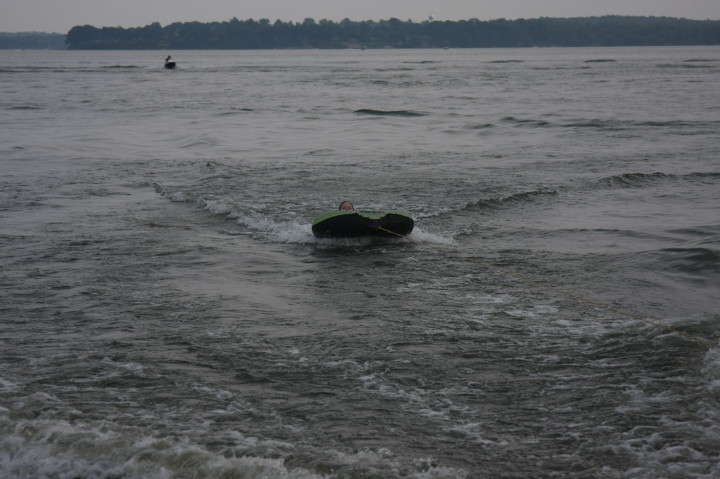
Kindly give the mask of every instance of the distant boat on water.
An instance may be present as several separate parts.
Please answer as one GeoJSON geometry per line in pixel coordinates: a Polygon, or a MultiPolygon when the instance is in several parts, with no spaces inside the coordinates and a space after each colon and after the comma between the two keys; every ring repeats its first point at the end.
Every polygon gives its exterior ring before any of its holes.
{"type": "Polygon", "coordinates": [[[168,69],[173,69],[176,67],[176,63],[173,61],[171,56],[168,56],[165,61],[164,67],[168,69]]]}

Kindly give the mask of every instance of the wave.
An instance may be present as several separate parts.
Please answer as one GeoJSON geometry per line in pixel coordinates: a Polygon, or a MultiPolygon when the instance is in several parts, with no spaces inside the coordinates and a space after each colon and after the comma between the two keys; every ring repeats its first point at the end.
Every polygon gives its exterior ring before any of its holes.
{"type": "Polygon", "coordinates": [[[684,178],[703,180],[716,180],[720,179],[720,172],[696,172],[692,173],[689,173],[681,176],[684,178]]]}
{"type": "Polygon", "coordinates": [[[10,110],[41,110],[45,109],[45,108],[41,106],[31,105],[15,105],[17,106],[12,106],[7,109],[10,110]]]}
{"type": "Polygon", "coordinates": [[[223,111],[219,111],[216,115],[220,117],[229,116],[233,116],[250,112],[254,112],[257,110],[250,108],[229,108],[223,111]]]}
{"type": "MultiPolygon", "coordinates": [[[[313,237],[310,220],[292,219],[277,219],[267,213],[251,210],[245,210],[221,200],[203,198],[191,193],[183,191],[175,191],[155,184],[155,190],[162,196],[173,202],[180,203],[186,203],[203,210],[212,215],[219,216],[232,221],[237,225],[241,227],[243,231],[230,234],[246,234],[255,237],[264,242],[290,244],[312,244],[350,246],[362,246],[370,241],[347,239],[320,239],[313,237]]],[[[398,242],[396,238],[389,239],[398,242]]]]}
{"type": "Polygon", "coordinates": [[[715,182],[720,178],[720,172],[695,172],[681,175],[661,173],[662,172],[655,172],[653,173],[627,173],[608,177],[598,180],[597,184],[604,187],[614,188],[633,187],[640,187],[666,181],[715,182]]]}
{"type": "Polygon", "coordinates": [[[430,210],[414,213],[415,219],[421,219],[438,218],[446,216],[452,216],[465,211],[471,211],[479,209],[496,209],[530,203],[535,201],[539,201],[544,197],[557,195],[559,191],[549,188],[515,193],[503,197],[489,198],[483,198],[460,204],[448,205],[430,210]]]}
{"type": "MultiPolygon", "coordinates": [[[[5,454],[0,469],[5,473],[4,477],[72,477],[83,478],[112,477],[138,477],[153,478],[176,477],[262,477],[321,479],[325,476],[300,467],[287,465],[284,459],[263,456],[278,455],[289,443],[262,439],[248,438],[239,433],[232,435],[244,452],[241,457],[229,457],[200,442],[166,437],[159,438],[148,428],[105,420],[74,421],[60,418],[11,420],[7,409],[0,408],[0,447],[13,454],[5,454]],[[107,475],[98,471],[113,471],[107,475]],[[62,473],[50,473],[53,469],[62,473]],[[37,458],[47,458],[41,462],[37,458]]],[[[37,394],[23,399],[23,403],[33,403],[38,407],[73,410],[65,403],[54,396],[37,394]]],[[[344,460],[348,465],[363,458],[359,456],[348,456],[344,460]]]]}
{"type": "Polygon", "coordinates": [[[669,129],[671,134],[691,135],[700,134],[709,131],[715,131],[720,124],[717,120],[705,121],[673,120],[644,120],[640,121],[619,119],[581,118],[551,121],[545,119],[527,118],[519,118],[511,116],[501,117],[501,123],[519,128],[556,128],[579,129],[594,129],[602,131],[619,131],[645,129],[669,129]]]}
{"type": "Polygon", "coordinates": [[[109,69],[133,69],[140,68],[139,66],[135,65],[107,65],[109,66],[104,66],[100,68],[109,69]]]}
{"type": "Polygon", "coordinates": [[[584,128],[607,129],[625,129],[623,128],[619,128],[618,125],[613,122],[610,122],[606,120],[592,119],[585,120],[579,120],[569,123],[564,124],[563,127],[568,128],[584,128]]]}
{"type": "Polygon", "coordinates": [[[409,241],[413,243],[447,245],[455,245],[454,237],[422,230],[417,225],[407,239],[403,238],[370,237],[356,238],[317,238],[312,234],[311,223],[310,219],[288,218],[278,219],[269,214],[252,210],[248,211],[228,203],[222,200],[201,198],[191,192],[177,191],[155,184],[154,186],[157,193],[173,202],[180,203],[186,203],[203,210],[210,214],[226,218],[241,226],[244,231],[236,234],[248,234],[268,243],[299,244],[317,244],[323,246],[340,247],[355,247],[381,243],[393,244],[409,241]]]}
{"type": "Polygon", "coordinates": [[[655,173],[629,173],[603,178],[597,182],[603,185],[610,187],[633,187],[644,186],[661,180],[665,180],[672,177],[672,175],[657,172],[655,173]]]}
{"type": "Polygon", "coordinates": [[[662,128],[689,129],[696,131],[702,126],[707,124],[707,122],[699,122],[680,120],[654,121],[656,120],[639,121],[608,119],[578,119],[559,126],[566,128],[590,128],[611,131],[625,130],[639,128],[662,128]]]}
{"type": "Polygon", "coordinates": [[[217,138],[209,134],[201,134],[196,136],[187,135],[187,138],[183,138],[178,141],[182,142],[177,147],[181,149],[194,148],[203,148],[218,145],[219,141],[217,138]]]}
{"type": "Polygon", "coordinates": [[[701,273],[705,274],[712,273],[720,273],[720,250],[713,249],[705,247],[673,247],[660,250],[663,255],[667,256],[664,261],[669,268],[678,271],[686,273],[701,273]]]}
{"type": "Polygon", "coordinates": [[[703,68],[707,69],[711,69],[718,68],[714,65],[705,64],[685,63],[681,63],[677,64],[671,63],[665,63],[663,64],[658,64],[656,68],[675,68],[694,69],[703,68]]]}
{"type": "Polygon", "coordinates": [[[528,127],[537,128],[552,127],[556,125],[544,120],[524,119],[520,119],[513,117],[509,116],[501,119],[502,122],[512,124],[519,127],[528,127]]]}
{"type": "Polygon", "coordinates": [[[409,235],[410,239],[415,242],[432,244],[441,245],[455,245],[456,243],[455,239],[451,236],[446,236],[439,234],[424,231],[415,225],[414,231],[409,235]]]}
{"type": "Polygon", "coordinates": [[[471,130],[483,130],[496,127],[497,126],[491,123],[480,123],[482,124],[477,124],[468,126],[467,128],[471,130]]]}
{"type": "MultiPolygon", "coordinates": [[[[466,477],[463,470],[435,464],[431,459],[419,459],[409,466],[385,447],[363,448],[345,452],[331,448],[310,450],[303,443],[246,435],[241,432],[221,430],[205,441],[205,434],[189,434],[187,438],[172,434],[159,437],[152,427],[109,419],[99,420],[91,418],[81,421],[51,417],[13,419],[8,409],[0,408],[0,446],[6,453],[0,466],[6,477],[64,477],[87,478],[109,477],[146,478],[189,477],[225,477],[307,479],[326,479],[330,477],[361,477],[363,471],[399,471],[397,477],[416,479],[466,477]],[[319,459],[306,461],[307,465],[296,463],[290,451],[313,454],[319,459]],[[213,443],[227,444],[231,454],[213,443]]],[[[80,414],[56,397],[39,393],[23,400],[42,410],[68,409],[67,415],[80,414]]],[[[206,394],[221,394],[221,401],[227,401],[227,409],[234,412],[247,409],[242,401],[227,398],[232,393],[201,389],[206,394]]],[[[188,426],[203,431],[201,426],[188,426]]]]}
{"type": "Polygon", "coordinates": [[[304,244],[317,242],[312,233],[310,222],[286,221],[278,221],[266,214],[255,211],[244,211],[218,200],[197,199],[193,201],[197,206],[214,215],[223,216],[232,220],[237,224],[243,227],[251,233],[266,241],[276,243],[304,244]]]}
{"type": "Polygon", "coordinates": [[[557,191],[552,189],[542,189],[540,190],[536,190],[516,193],[505,197],[497,198],[483,199],[469,203],[465,207],[466,209],[485,208],[498,208],[510,205],[535,201],[537,198],[549,195],[552,196],[557,195],[557,191]]]}
{"type": "Polygon", "coordinates": [[[388,110],[366,109],[355,110],[355,113],[360,114],[376,116],[390,116],[409,117],[413,117],[426,116],[426,113],[417,112],[410,110],[388,110]]]}

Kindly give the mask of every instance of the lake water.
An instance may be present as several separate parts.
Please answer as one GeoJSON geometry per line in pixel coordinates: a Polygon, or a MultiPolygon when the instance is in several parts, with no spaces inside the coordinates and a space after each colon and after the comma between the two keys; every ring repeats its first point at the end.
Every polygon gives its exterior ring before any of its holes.
{"type": "Polygon", "coordinates": [[[0,51],[0,476],[7,478],[633,478],[719,478],[720,468],[720,47],[305,51],[0,51]],[[409,238],[333,240],[312,237],[311,219],[347,199],[364,210],[405,209],[417,224],[409,238]],[[170,52],[178,69],[165,71],[161,63],[170,52]]]}

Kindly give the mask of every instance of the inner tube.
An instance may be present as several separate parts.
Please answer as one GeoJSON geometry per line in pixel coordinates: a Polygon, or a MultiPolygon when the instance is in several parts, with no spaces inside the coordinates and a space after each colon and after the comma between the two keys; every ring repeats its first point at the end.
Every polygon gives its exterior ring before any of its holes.
{"type": "Polygon", "coordinates": [[[413,231],[414,221],[410,214],[401,210],[378,211],[337,211],[325,212],[315,218],[312,223],[312,231],[314,236],[320,238],[350,238],[366,236],[395,237],[408,235],[413,231]]]}

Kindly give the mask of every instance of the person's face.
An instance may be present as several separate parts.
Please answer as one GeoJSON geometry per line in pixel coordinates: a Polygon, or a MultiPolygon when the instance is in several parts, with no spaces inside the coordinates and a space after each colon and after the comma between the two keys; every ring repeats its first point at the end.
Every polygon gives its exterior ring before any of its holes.
{"type": "Polygon", "coordinates": [[[352,203],[345,201],[347,202],[343,202],[340,207],[340,210],[353,210],[353,206],[352,203]]]}

